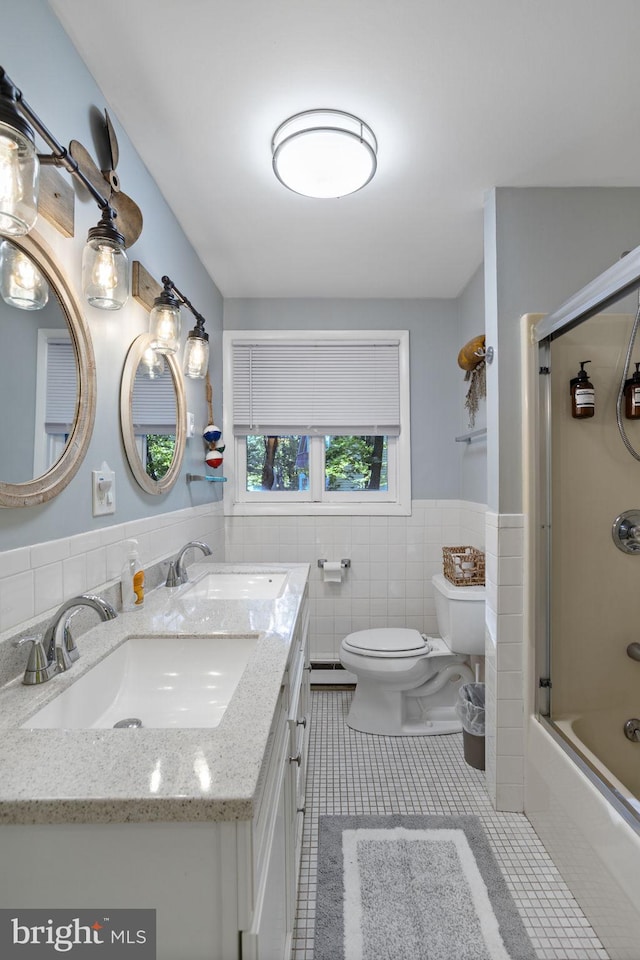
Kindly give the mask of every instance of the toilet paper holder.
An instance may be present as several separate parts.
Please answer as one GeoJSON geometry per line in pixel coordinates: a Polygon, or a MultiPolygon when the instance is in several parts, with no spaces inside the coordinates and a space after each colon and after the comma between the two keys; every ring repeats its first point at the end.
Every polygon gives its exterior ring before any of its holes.
{"type": "MultiPolygon", "coordinates": [[[[340,563],[342,568],[349,568],[351,565],[351,560],[347,558],[348,559],[341,559],[340,563]]],[[[325,558],[323,559],[318,559],[317,564],[318,568],[323,568],[328,559],[325,558]]]]}

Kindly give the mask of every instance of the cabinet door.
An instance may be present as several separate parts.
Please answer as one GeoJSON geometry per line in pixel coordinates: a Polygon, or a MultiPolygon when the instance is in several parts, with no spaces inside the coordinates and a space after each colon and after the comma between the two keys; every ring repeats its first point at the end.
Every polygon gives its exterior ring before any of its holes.
{"type": "Polygon", "coordinates": [[[253,921],[250,930],[241,932],[242,960],[286,960],[290,954],[294,919],[291,915],[290,870],[288,865],[289,851],[289,822],[291,798],[291,787],[288,737],[285,729],[277,754],[272,761],[278,764],[278,786],[269,824],[268,851],[264,868],[259,878],[253,921]]]}

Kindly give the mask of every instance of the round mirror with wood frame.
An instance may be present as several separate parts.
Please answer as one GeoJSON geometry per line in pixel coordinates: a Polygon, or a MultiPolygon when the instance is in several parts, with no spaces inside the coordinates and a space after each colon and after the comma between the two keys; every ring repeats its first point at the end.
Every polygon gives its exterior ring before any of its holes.
{"type": "MultiPolygon", "coordinates": [[[[96,379],[95,360],[89,328],[73,290],[56,261],[54,253],[35,230],[26,236],[11,239],[10,243],[32,261],[45,278],[53,295],[57,300],[65,319],[75,358],[76,382],[75,400],[71,398],[72,422],[64,425],[63,449],[52,464],[47,463],[31,478],[14,482],[0,480],[0,507],[18,507],[38,505],[52,499],[67,486],[78,470],[86,454],[94,426],[96,405],[96,379]]],[[[12,344],[10,334],[4,345],[8,362],[21,368],[26,372],[36,365],[36,357],[11,355],[12,344]]],[[[20,396],[11,396],[11,408],[6,409],[4,415],[10,417],[22,410],[22,402],[20,396]]],[[[1,451],[4,463],[10,463],[12,449],[1,451]]],[[[16,430],[33,431],[33,426],[16,422],[16,430]]],[[[16,314],[27,316],[24,311],[17,310],[16,314]]],[[[37,389],[43,389],[43,384],[37,383],[37,389]]]]}
{"type": "MultiPolygon", "coordinates": [[[[127,459],[134,478],[142,489],[151,494],[166,494],[174,485],[180,472],[186,445],[186,401],[181,368],[174,354],[168,354],[163,357],[173,385],[175,407],[171,414],[172,419],[171,428],[176,430],[174,434],[169,431],[168,437],[173,440],[170,458],[158,473],[150,465],[150,457],[141,452],[140,443],[149,443],[149,434],[159,433],[161,428],[150,426],[146,427],[134,422],[134,396],[140,382],[139,371],[142,367],[144,357],[149,348],[150,338],[148,334],[142,334],[134,340],[128,352],[123,369],[120,397],[120,414],[122,435],[127,459]]],[[[153,403],[147,398],[147,409],[153,403]]]]}

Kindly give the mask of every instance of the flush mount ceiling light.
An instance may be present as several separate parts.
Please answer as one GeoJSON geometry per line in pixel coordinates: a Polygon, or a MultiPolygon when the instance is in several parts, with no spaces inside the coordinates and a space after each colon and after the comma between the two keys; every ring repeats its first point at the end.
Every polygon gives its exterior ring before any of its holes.
{"type": "Polygon", "coordinates": [[[377,141],[370,127],[355,115],[332,109],[314,109],[297,114],[284,121],[276,130],[272,139],[273,168],[276,176],[289,189],[304,196],[327,199],[341,197],[356,192],[370,182],[375,173],[377,164],[377,141]]]}

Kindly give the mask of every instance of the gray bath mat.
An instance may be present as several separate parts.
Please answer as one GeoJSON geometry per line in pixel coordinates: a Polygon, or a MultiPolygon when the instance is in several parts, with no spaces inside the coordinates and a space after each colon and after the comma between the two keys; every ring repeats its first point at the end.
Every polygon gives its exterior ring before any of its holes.
{"type": "Polygon", "coordinates": [[[320,816],[319,821],[318,872],[314,953],[314,960],[534,960],[536,956],[478,817],[391,816],[320,816]]]}

